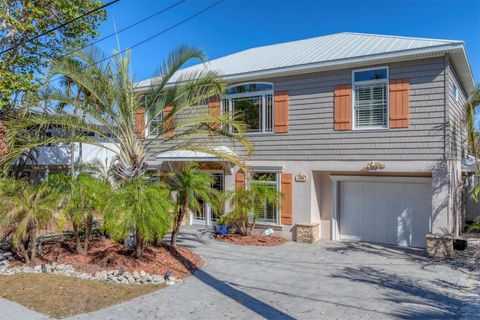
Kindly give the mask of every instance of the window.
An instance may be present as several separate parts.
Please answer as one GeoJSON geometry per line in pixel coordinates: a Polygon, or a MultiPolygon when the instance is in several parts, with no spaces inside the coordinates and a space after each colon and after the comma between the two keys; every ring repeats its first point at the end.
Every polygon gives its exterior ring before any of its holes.
{"type": "Polygon", "coordinates": [[[451,93],[451,94],[454,98],[457,102],[458,100],[458,86],[457,88],[456,84],[452,84],[451,93]]]}
{"type": "Polygon", "coordinates": [[[161,134],[163,130],[163,113],[162,111],[158,112],[154,107],[153,109],[150,113],[149,117],[148,130],[148,135],[151,136],[156,136],[161,134]]]}
{"type": "Polygon", "coordinates": [[[353,72],[353,86],[354,104],[353,108],[354,126],[355,129],[371,129],[388,128],[388,71],[385,67],[381,69],[376,69],[356,71],[353,72]]]}
{"type": "Polygon", "coordinates": [[[251,133],[268,133],[273,132],[273,84],[253,83],[251,84],[244,84],[228,88],[224,99],[222,99],[222,112],[225,114],[229,113],[236,116],[236,119],[244,122],[247,125],[246,132],[251,133]]]}
{"type": "MultiPolygon", "coordinates": [[[[264,184],[272,187],[273,188],[278,189],[278,174],[275,172],[254,172],[252,176],[252,184],[264,184]]],[[[258,222],[262,223],[271,223],[278,224],[278,211],[276,207],[270,203],[265,202],[263,206],[263,211],[258,218],[258,222]]]]}

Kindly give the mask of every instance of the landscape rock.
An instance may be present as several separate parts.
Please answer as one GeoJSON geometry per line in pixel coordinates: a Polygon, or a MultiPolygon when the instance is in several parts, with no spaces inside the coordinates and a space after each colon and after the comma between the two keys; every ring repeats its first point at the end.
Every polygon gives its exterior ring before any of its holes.
{"type": "Polygon", "coordinates": [[[139,272],[135,271],[131,273],[124,270],[123,272],[116,270],[107,270],[99,271],[94,274],[91,274],[83,272],[77,272],[72,265],[58,264],[54,263],[37,265],[33,268],[28,266],[8,268],[8,261],[7,261],[0,265],[0,274],[4,275],[8,275],[24,273],[50,273],[62,275],[70,277],[74,277],[86,280],[90,280],[105,281],[118,284],[161,284],[166,283],[168,286],[178,282],[171,274],[168,278],[164,276],[147,274],[144,270],[139,272]]]}

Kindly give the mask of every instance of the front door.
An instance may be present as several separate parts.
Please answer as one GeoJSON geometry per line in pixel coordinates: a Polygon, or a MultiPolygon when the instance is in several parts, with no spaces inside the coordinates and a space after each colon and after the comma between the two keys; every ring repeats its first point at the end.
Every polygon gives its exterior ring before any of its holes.
{"type": "MultiPolygon", "coordinates": [[[[213,208],[210,204],[203,200],[199,200],[201,205],[199,210],[195,210],[192,216],[192,224],[212,226],[216,224],[216,219],[220,216],[222,212],[219,212],[213,208]]],[[[221,192],[225,191],[224,190],[224,176],[223,172],[210,172],[213,179],[212,188],[221,192]]]]}

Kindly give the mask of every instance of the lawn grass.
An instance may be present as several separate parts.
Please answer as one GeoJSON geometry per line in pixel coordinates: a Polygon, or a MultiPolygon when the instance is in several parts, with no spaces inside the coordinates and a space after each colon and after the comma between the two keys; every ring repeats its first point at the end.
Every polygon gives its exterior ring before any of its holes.
{"type": "Polygon", "coordinates": [[[120,285],[97,281],[85,280],[58,275],[48,274],[16,274],[18,275],[0,276],[0,296],[4,298],[21,304],[35,311],[46,314],[56,318],[60,318],[82,313],[94,311],[112,305],[135,298],[162,288],[165,285],[120,285]]]}

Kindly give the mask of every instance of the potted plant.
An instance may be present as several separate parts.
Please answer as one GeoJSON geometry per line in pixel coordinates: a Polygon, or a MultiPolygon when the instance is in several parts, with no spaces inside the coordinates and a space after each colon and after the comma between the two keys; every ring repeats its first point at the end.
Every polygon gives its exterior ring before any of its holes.
{"type": "Polygon", "coordinates": [[[222,235],[225,235],[229,233],[231,228],[230,227],[230,223],[228,215],[223,215],[217,219],[216,232],[222,235]]]}

